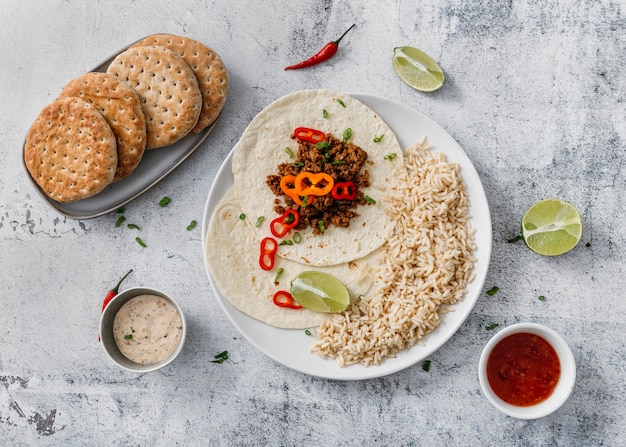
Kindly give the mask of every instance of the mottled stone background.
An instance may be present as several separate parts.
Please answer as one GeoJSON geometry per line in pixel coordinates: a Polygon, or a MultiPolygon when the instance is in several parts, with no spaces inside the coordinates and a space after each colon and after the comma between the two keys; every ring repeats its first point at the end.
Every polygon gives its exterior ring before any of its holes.
{"type": "Polygon", "coordinates": [[[0,1],[0,307],[0,444],[9,446],[336,445],[380,446],[385,445],[554,445],[571,446],[626,445],[626,307],[624,303],[626,94],[626,2],[605,0],[435,1],[326,1],[136,0],[130,1],[4,0],[0,1]],[[454,337],[433,355],[429,373],[416,366],[383,378],[354,382],[340,382],[313,378],[287,369],[261,354],[230,323],[213,297],[202,261],[201,229],[185,230],[192,218],[200,222],[207,196],[217,170],[250,120],[269,102],[291,91],[317,87],[374,94],[401,102],[432,117],[461,144],[477,168],[489,199],[493,228],[493,253],[485,288],[500,287],[495,297],[482,294],[472,314],[454,337]],[[204,41],[221,55],[230,72],[230,95],[219,125],[201,149],[167,179],[127,207],[126,218],[140,225],[147,248],[138,247],[131,232],[115,227],[116,214],[88,220],[69,220],[52,209],[35,193],[22,166],[22,146],[26,131],[43,106],[53,100],[67,80],[92,68],[125,45],[154,32],[172,32],[204,41]],[[516,420],[497,412],[481,394],[476,371],[480,351],[493,333],[484,328],[495,322],[501,327],[519,321],[542,322],[559,332],[571,346],[579,369],[576,386],[570,399],[558,412],[537,421],[516,420]],[[150,285],[176,293],[189,319],[190,333],[182,357],[163,371],[140,376],[118,370],[106,359],[95,337],[103,293],[130,267],[135,269],[126,286],[150,285]],[[559,197],[576,203],[585,223],[583,238],[577,249],[557,258],[539,258],[521,244],[506,241],[518,233],[520,217],[533,202],[546,197],[559,197]],[[433,56],[447,73],[446,86],[431,95],[414,91],[397,79],[390,62],[394,46],[413,45],[433,56]],[[304,58],[354,24],[333,61],[307,71],[283,72],[284,66],[304,58]],[[209,363],[214,355],[228,349],[230,360],[222,364],[209,363]],[[165,210],[157,204],[165,194],[173,200],[165,210]]]}

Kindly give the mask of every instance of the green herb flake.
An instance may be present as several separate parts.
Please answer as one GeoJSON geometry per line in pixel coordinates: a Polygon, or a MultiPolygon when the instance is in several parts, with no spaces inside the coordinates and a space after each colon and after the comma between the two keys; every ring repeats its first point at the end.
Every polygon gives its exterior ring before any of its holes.
{"type": "Polygon", "coordinates": [[[128,223],[127,228],[132,229],[140,230],[140,227],[138,225],[134,224],[129,224],[128,223]]]}
{"type": "Polygon", "coordinates": [[[392,160],[396,158],[397,156],[397,154],[395,153],[391,153],[384,156],[384,160],[392,160]]]}
{"type": "Polygon", "coordinates": [[[120,227],[121,225],[126,219],[124,216],[120,216],[117,220],[115,224],[116,227],[120,227]]]}
{"type": "Polygon", "coordinates": [[[384,136],[384,134],[379,135],[381,136],[377,136],[373,138],[373,142],[377,143],[382,141],[382,140],[384,136]]]}
{"type": "Polygon", "coordinates": [[[325,109],[323,109],[323,118],[326,118],[324,119],[328,118],[329,115],[327,110],[325,109]]]}
{"type": "Polygon", "coordinates": [[[326,150],[330,149],[330,146],[328,142],[322,141],[323,142],[316,143],[315,146],[317,149],[322,150],[326,150]]]}
{"type": "Polygon", "coordinates": [[[516,235],[516,236],[507,240],[508,243],[514,243],[518,241],[523,239],[523,236],[521,235],[516,235]]]}
{"type": "Polygon", "coordinates": [[[494,323],[493,323],[489,325],[484,328],[489,331],[496,329],[499,325],[500,324],[494,323]]]}
{"type": "Polygon", "coordinates": [[[349,141],[352,136],[352,129],[350,128],[348,128],[344,131],[343,136],[343,142],[346,143],[349,141]]]}
{"type": "Polygon", "coordinates": [[[425,372],[429,372],[431,364],[431,360],[424,360],[424,362],[422,364],[422,368],[425,372]]]}
{"type": "Polygon", "coordinates": [[[365,196],[365,199],[367,203],[372,204],[376,204],[376,200],[372,198],[369,196],[365,196]]]}
{"type": "Polygon", "coordinates": [[[255,227],[259,228],[264,220],[264,216],[259,216],[256,221],[255,226],[255,227]]]}
{"type": "Polygon", "coordinates": [[[292,163],[292,166],[295,167],[303,167],[304,165],[304,163],[302,162],[296,162],[292,163]]]}
{"type": "Polygon", "coordinates": [[[302,200],[302,205],[300,205],[304,208],[306,208],[308,201],[308,196],[304,196],[302,200]]]}
{"type": "Polygon", "coordinates": [[[285,147],[284,151],[288,154],[289,158],[293,158],[293,152],[289,147],[285,147]]]}
{"type": "Polygon", "coordinates": [[[489,290],[485,293],[489,296],[493,296],[500,290],[499,287],[495,286],[489,290]]]}
{"type": "Polygon", "coordinates": [[[319,228],[322,234],[325,230],[325,224],[323,220],[319,220],[318,223],[319,228]]]}
{"type": "Polygon", "coordinates": [[[166,196],[162,198],[159,203],[160,206],[163,207],[167,206],[171,201],[172,200],[168,197],[166,196]]]}
{"type": "Polygon", "coordinates": [[[196,227],[197,223],[196,220],[192,220],[188,226],[186,227],[187,231],[189,231],[196,227]]]}
{"type": "Polygon", "coordinates": [[[125,211],[123,207],[119,207],[116,211],[119,215],[120,214],[124,213],[124,211],[125,211]]]}
{"type": "Polygon", "coordinates": [[[279,243],[279,246],[289,245],[293,245],[293,241],[291,240],[284,240],[279,243]]]}
{"type": "Polygon", "coordinates": [[[216,363],[221,364],[228,360],[228,351],[224,351],[214,356],[214,360],[211,360],[211,363],[216,363]]]}
{"type": "Polygon", "coordinates": [[[131,334],[127,334],[123,337],[127,340],[129,340],[133,338],[133,335],[131,334]]]}
{"type": "Polygon", "coordinates": [[[137,243],[141,246],[145,248],[146,247],[148,246],[143,242],[141,238],[137,237],[135,239],[137,243]]]}
{"type": "Polygon", "coordinates": [[[343,165],[347,164],[348,163],[344,160],[337,160],[330,163],[332,166],[343,165]]]}
{"type": "Polygon", "coordinates": [[[244,213],[242,213],[239,215],[239,219],[241,220],[245,220],[246,216],[244,213]]]}
{"type": "Polygon", "coordinates": [[[311,336],[312,334],[310,330],[308,328],[307,330],[306,328],[305,333],[307,336],[311,336]]]}
{"type": "Polygon", "coordinates": [[[274,283],[278,285],[279,279],[284,270],[282,267],[278,269],[274,279],[274,283]]]}
{"type": "Polygon", "coordinates": [[[293,236],[293,241],[297,244],[301,243],[302,239],[302,238],[299,232],[295,232],[293,236]]]}
{"type": "Polygon", "coordinates": [[[343,107],[345,108],[346,106],[344,102],[339,98],[336,99],[337,103],[338,103],[343,107]]]}
{"type": "Polygon", "coordinates": [[[542,295],[538,297],[538,300],[541,301],[545,301],[546,297],[542,295]]]}

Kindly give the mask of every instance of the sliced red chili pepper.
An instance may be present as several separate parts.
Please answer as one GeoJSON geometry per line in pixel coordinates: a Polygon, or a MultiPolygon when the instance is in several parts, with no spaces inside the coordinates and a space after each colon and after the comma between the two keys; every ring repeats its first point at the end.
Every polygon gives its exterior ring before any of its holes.
{"type": "Polygon", "coordinates": [[[307,171],[303,171],[298,174],[295,179],[294,185],[296,193],[301,196],[308,196],[312,195],[317,196],[322,196],[331,192],[334,184],[334,179],[328,174],[321,172],[316,174],[307,171]]]}
{"type": "MultiPolygon", "coordinates": [[[[292,175],[286,175],[281,178],[280,185],[281,189],[287,196],[291,197],[298,206],[302,206],[304,202],[302,198],[299,196],[295,190],[295,182],[296,176],[292,175]]],[[[305,206],[313,203],[315,197],[307,197],[305,206]]]]}
{"type": "Polygon", "coordinates": [[[262,240],[260,246],[260,254],[259,261],[260,267],[264,270],[270,270],[273,268],[275,261],[275,255],[278,249],[278,244],[272,237],[267,237],[262,240]]]}
{"type": "Polygon", "coordinates": [[[273,297],[273,301],[276,306],[294,309],[302,309],[302,306],[295,301],[292,296],[289,292],[280,290],[275,293],[273,297]]]}
{"type": "Polygon", "coordinates": [[[318,64],[329,59],[336,54],[338,50],[338,46],[341,40],[355,25],[354,23],[348,30],[344,32],[342,36],[338,39],[334,41],[329,42],[317,53],[311,57],[297,64],[286,67],[285,70],[296,69],[308,67],[318,64]]]}
{"type": "Polygon", "coordinates": [[[308,142],[313,143],[319,143],[325,141],[325,136],[324,132],[314,129],[303,127],[299,127],[294,130],[294,135],[297,139],[308,142]]]}
{"type": "Polygon", "coordinates": [[[273,235],[278,238],[281,238],[286,235],[289,231],[297,226],[299,222],[299,216],[298,212],[292,209],[287,209],[282,215],[271,221],[270,226],[270,230],[273,235]]]}
{"type": "Polygon", "coordinates": [[[332,197],[337,200],[354,200],[356,197],[356,191],[357,193],[356,185],[350,181],[344,182],[338,182],[333,186],[332,193],[332,197]]]}

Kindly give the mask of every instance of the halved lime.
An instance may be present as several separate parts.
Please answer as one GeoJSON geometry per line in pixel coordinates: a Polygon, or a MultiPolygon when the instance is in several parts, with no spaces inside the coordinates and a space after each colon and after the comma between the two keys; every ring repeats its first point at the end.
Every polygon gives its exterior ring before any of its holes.
{"type": "Polygon", "coordinates": [[[582,222],[578,211],[574,205],[569,202],[557,199],[546,199],[538,202],[528,209],[522,219],[522,235],[527,246],[538,254],[549,256],[554,256],[562,254],[574,248],[582,237],[582,222]]]}
{"type": "Polygon", "coordinates": [[[418,49],[409,46],[395,47],[392,60],[392,64],[395,71],[402,80],[410,86],[418,91],[429,92],[435,91],[443,85],[445,77],[443,72],[439,65],[427,55],[418,49]]]}
{"type": "Polygon", "coordinates": [[[296,302],[306,308],[317,312],[334,313],[342,312],[348,307],[350,300],[349,294],[347,290],[340,280],[329,274],[317,271],[306,271],[297,275],[291,282],[291,294],[296,302]]]}

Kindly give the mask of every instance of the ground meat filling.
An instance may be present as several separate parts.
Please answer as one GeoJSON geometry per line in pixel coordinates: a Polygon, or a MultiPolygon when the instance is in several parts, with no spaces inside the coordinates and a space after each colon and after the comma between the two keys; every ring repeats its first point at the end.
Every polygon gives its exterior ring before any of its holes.
{"type": "Polygon", "coordinates": [[[286,209],[293,209],[299,212],[300,222],[296,228],[301,230],[311,226],[315,235],[322,233],[322,228],[328,228],[332,225],[338,227],[348,227],[351,219],[360,215],[355,211],[358,205],[371,205],[365,199],[361,189],[370,185],[369,178],[369,171],[363,167],[367,164],[367,153],[359,147],[349,142],[345,143],[335,138],[331,135],[326,135],[324,144],[316,144],[298,140],[293,137],[299,148],[291,162],[278,164],[278,175],[268,175],[266,183],[276,196],[274,210],[278,215],[282,215],[286,209]],[[330,193],[324,196],[316,196],[313,201],[305,206],[297,205],[292,198],[284,194],[280,186],[281,178],[286,175],[296,175],[304,171],[315,173],[324,172],[332,177],[336,183],[350,181],[354,183],[357,188],[355,200],[335,200],[330,193]]]}

